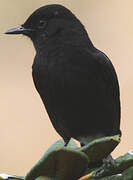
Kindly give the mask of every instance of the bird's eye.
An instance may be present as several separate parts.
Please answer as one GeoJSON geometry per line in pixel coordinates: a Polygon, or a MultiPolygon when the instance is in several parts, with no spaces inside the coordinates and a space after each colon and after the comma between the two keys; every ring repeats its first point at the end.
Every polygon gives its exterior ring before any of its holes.
{"type": "Polygon", "coordinates": [[[39,23],[38,27],[40,28],[44,28],[46,25],[46,21],[44,20],[40,20],[39,23]]]}

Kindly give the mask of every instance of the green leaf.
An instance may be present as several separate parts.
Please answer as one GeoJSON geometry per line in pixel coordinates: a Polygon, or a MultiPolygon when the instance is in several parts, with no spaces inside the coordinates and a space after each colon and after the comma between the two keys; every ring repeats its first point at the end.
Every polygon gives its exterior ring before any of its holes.
{"type": "Polygon", "coordinates": [[[83,152],[88,156],[89,160],[89,164],[94,163],[96,163],[100,161],[112,152],[117,145],[119,144],[120,140],[120,136],[118,135],[115,136],[105,137],[97,139],[92,141],[87,145],[81,148],[78,149],[80,150],[78,151],[83,152]]]}
{"type": "Polygon", "coordinates": [[[40,176],[50,177],[56,179],[56,178],[60,180],[67,180],[73,178],[77,178],[83,175],[87,168],[88,164],[88,157],[82,152],[77,151],[77,146],[74,141],[71,140],[67,147],[64,147],[64,141],[60,140],[59,140],[49,148],[46,152],[38,162],[27,174],[25,178],[25,180],[32,180],[37,178],[40,176]]]}
{"type": "Polygon", "coordinates": [[[103,168],[102,171],[101,171],[97,174],[96,175],[97,170],[95,171],[94,172],[92,176],[93,177],[98,177],[98,178],[102,177],[109,176],[117,174],[121,174],[122,173],[127,169],[133,166],[133,154],[129,152],[127,153],[123,156],[120,157],[115,160],[116,167],[108,166],[108,168],[106,167],[103,168]]]}

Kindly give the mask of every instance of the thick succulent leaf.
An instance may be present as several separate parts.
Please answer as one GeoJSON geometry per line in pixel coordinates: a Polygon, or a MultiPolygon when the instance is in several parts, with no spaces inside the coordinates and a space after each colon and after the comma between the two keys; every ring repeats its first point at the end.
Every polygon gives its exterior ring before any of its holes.
{"type": "Polygon", "coordinates": [[[43,176],[47,177],[56,178],[60,180],[67,180],[72,177],[77,178],[83,175],[88,165],[88,157],[82,152],[77,151],[74,149],[77,149],[77,146],[74,141],[71,140],[67,147],[64,147],[64,142],[61,140],[59,140],[49,148],[43,156],[38,162],[27,174],[25,178],[27,180],[33,180],[39,177],[39,176],[43,176]]]}
{"type": "MultiPolygon", "coordinates": [[[[115,159],[115,166],[107,164],[99,171],[98,162],[111,153],[113,149],[117,146],[120,141],[120,136],[114,136],[112,137],[106,137],[95,140],[89,143],[88,145],[81,148],[77,147],[77,145],[72,139],[66,148],[64,145],[64,141],[60,140],[53,144],[46,152],[33,168],[26,174],[25,180],[93,180],[97,179],[102,180],[133,180],[133,151],[130,151],[125,155],[115,159]],[[95,166],[91,166],[92,163],[97,165],[95,166]]],[[[25,178],[18,176],[14,176],[6,174],[0,174],[0,180],[22,180],[25,178]]]]}
{"type": "Polygon", "coordinates": [[[108,180],[132,180],[133,178],[133,151],[129,151],[129,152],[122,156],[116,159],[115,160],[115,164],[114,168],[113,166],[108,166],[110,165],[103,167],[103,169],[102,170],[98,172],[98,168],[96,168],[96,170],[90,173],[88,170],[88,175],[83,176],[80,180],[90,180],[88,179],[92,180],[96,179],[103,180],[107,180],[108,177],[108,180]]]}
{"type": "Polygon", "coordinates": [[[112,152],[119,143],[120,141],[120,136],[118,135],[114,136],[107,137],[101,138],[100,138],[90,142],[89,144],[81,148],[79,148],[79,151],[83,152],[88,155],[89,160],[90,165],[92,163],[96,163],[100,161],[112,152]]]}
{"type": "MultiPolygon", "coordinates": [[[[109,176],[102,178],[97,178],[100,180],[133,180],[133,166],[129,168],[122,172],[122,173],[110,176],[109,176]]],[[[90,180],[95,180],[95,178],[89,178],[91,179],[87,179],[90,180]]]]}
{"type": "Polygon", "coordinates": [[[99,177],[99,178],[101,177],[108,176],[116,174],[120,174],[127,169],[132,166],[133,166],[133,151],[131,151],[129,152],[123,156],[120,157],[115,160],[115,165],[114,167],[110,166],[106,167],[106,165],[98,174],[96,169],[96,172],[95,170],[92,176],[93,177],[99,177]]]}

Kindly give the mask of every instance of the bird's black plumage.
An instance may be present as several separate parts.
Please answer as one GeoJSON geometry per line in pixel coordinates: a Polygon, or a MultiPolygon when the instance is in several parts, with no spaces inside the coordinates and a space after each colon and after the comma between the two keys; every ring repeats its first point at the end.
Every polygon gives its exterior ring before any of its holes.
{"type": "Polygon", "coordinates": [[[31,38],[36,50],[36,54],[33,65],[33,78],[36,88],[39,93],[48,113],[50,119],[55,129],[62,137],[67,144],[72,137],[85,144],[84,138],[92,137],[105,136],[120,134],[120,103],[119,86],[117,76],[113,66],[108,57],[102,52],[95,48],[90,40],[84,27],[71,11],[60,5],[47,5],[36,10],[19,29],[12,29],[7,32],[7,34],[24,34],[31,38]]]}

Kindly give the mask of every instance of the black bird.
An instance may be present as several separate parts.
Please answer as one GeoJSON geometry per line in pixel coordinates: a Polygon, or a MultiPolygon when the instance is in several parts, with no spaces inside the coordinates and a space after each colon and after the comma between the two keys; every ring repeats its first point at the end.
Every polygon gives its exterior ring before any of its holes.
{"type": "Polygon", "coordinates": [[[26,21],[22,26],[8,30],[5,34],[22,34],[28,36],[32,41],[36,50],[36,54],[32,68],[34,69],[32,73],[35,86],[45,106],[50,119],[53,125],[56,130],[64,140],[66,145],[72,137],[76,139],[83,145],[87,144],[91,140],[100,137],[109,136],[119,134],[121,134],[120,127],[120,100],[118,79],[114,68],[108,57],[102,52],[96,48],[95,48],[88,35],[83,25],[71,11],[61,5],[55,4],[44,6],[36,10],[26,21]]]}

